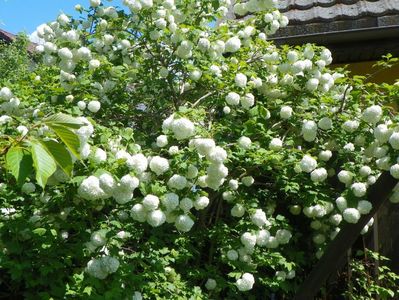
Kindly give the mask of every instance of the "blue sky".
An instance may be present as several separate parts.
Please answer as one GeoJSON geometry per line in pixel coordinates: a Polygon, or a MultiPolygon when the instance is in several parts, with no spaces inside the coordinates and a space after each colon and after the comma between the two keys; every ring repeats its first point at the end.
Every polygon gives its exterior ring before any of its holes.
{"type": "MultiPolygon", "coordinates": [[[[12,0],[0,0],[0,28],[12,33],[16,33],[24,31],[28,34],[32,33],[36,28],[37,26],[47,22],[55,20],[57,16],[61,11],[67,14],[76,15],[74,8],[75,4],[80,4],[85,7],[89,7],[89,0],[12,0]]],[[[111,2],[105,2],[106,5],[112,5],[117,6],[123,1],[119,0],[111,0],[111,2]]]]}

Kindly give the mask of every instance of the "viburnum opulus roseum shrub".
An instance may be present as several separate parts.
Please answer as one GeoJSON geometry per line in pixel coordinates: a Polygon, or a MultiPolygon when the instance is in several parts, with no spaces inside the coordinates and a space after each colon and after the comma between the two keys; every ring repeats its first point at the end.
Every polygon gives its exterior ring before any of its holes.
{"type": "MultiPolygon", "coordinates": [[[[228,20],[216,25],[226,14],[231,1],[125,0],[123,10],[109,6],[99,0],[90,0],[90,7],[76,6],[82,17],[74,18],[61,14],[56,21],[40,26],[37,31],[43,43],[37,46],[33,71],[15,80],[2,79],[0,129],[1,172],[0,285],[8,297],[42,298],[137,299],[240,299],[265,297],[273,293],[290,296],[305,276],[303,270],[314,263],[345,222],[355,223],[373,207],[365,198],[367,191],[384,169],[399,179],[399,166],[396,161],[399,147],[398,119],[389,105],[397,94],[397,86],[364,84],[361,78],[350,79],[327,68],[332,61],[330,50],[310,45],[278,48],[267,38],[289,21],[275,9],[277,0],[254,0],[234,5],[236,15],[252,14],[241,20],[228,20]]],[[[390,200],[399,203],[399,192],[394,192],[390,200]]]]}

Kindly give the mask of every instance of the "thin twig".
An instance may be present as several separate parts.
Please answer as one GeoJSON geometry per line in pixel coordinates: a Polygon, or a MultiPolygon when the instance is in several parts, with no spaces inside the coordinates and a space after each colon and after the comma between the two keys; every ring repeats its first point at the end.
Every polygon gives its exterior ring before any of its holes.
{"type": "Polygon", "coordinates": [[[201,101],[214,94],[216,92],[212,91],[214,92],[209,92],[201,97],[194,103],[193,102],[192,107],[196,107],[201,101]]]}

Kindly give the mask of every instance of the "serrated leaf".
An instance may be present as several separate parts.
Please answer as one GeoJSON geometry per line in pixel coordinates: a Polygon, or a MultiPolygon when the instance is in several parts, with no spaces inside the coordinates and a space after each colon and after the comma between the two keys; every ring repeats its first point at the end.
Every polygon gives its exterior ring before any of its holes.
{"type": "Polygon", "coordinates": [[[56,163],[54,159],[47,150],[41,143],[36,141],[31,141],[31,149],[32,153],[33,163],[36,173],[36,180],[39,185],[44,188],[46,184],[48,179],[56,170],[56,163]]]}
{"type": "Polygon", "coordinates": [[[71,130],[63,126],[57,125],[51,124],[53,125],[49,125],[49,126],[56,134],[62,141],[72,153],[74,155],[78,158],[80,157],[79,151],[80,145],[80,141],[76,133],[75,133],[71,130]]]}
{"type": "Polygon", "coordinates": [[[31,154],[28,150],[20,147],[16,147],[9,149],[6,155],[6,165],[8,170],[10,171],[17,181],[18,185],[22,185],[27,177],[32,171],[32,167],[33,163],[31,154]]]}
{"type": "Polygon", "coordinates": [[[70,154],[65,147],[65,146],[57,142],[50,140],[48,141],[44,141],[42,142],[53,157],[55,160],[58,166],[64,171],[66,175],[70,176],[73,168],[72,158],[70,154]]]}
{"type": "Polygon", "coordinates": [[[48,126],[55,125],[62,126],[74,129],[78,129],[85,124],[79,120],[78,119],[66,114],[61,113],[57,113],[57,114],[51,116],[45,119],[44,121],[48,126]]]}

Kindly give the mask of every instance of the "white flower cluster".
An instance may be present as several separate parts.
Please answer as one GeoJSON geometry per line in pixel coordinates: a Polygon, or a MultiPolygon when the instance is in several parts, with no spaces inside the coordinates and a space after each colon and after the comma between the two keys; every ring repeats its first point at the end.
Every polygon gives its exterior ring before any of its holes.
{"type": "Polygon", "coordinates": [[[255,282],[254,276],[252,274],[248,273],[244,273],[241,278],[238,279],[236,283],[237,287],[240,291],[248,291],[252,289],[255,282]]]}
{"type": "Polygon", "coordinates": [[[104,279],[110,274],[114,273],[118,270],[119,266],[119,261],[115,257],[107,256],[103,256],[103,257],[96,259],[91,259],[87,264],[86,268],[86,272],[92,276],[95,277],[99,279],[104,279]]]}

